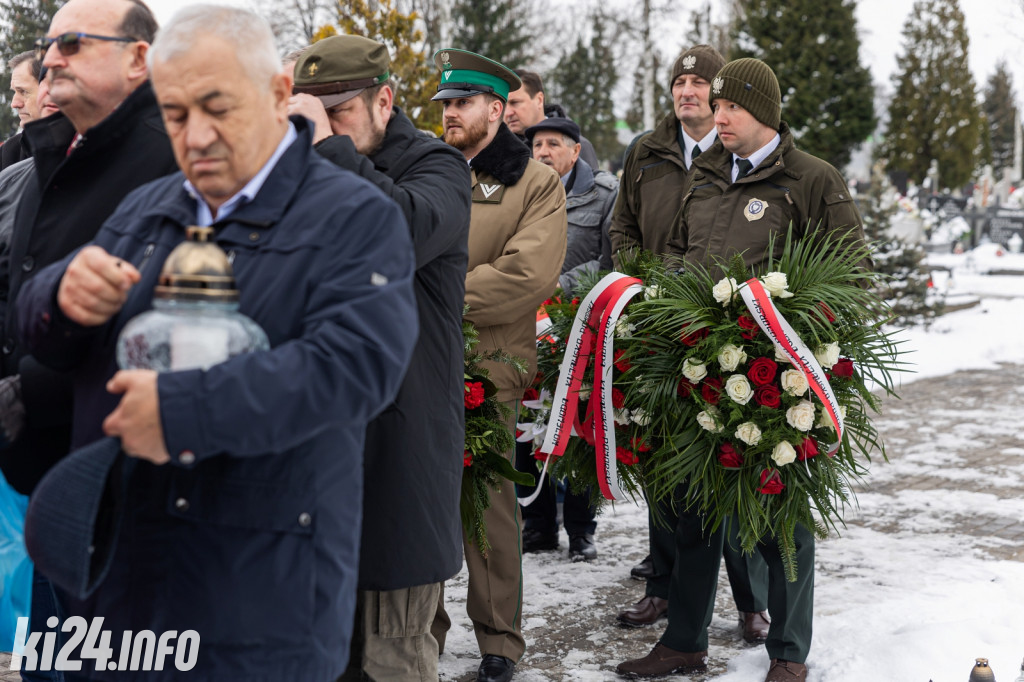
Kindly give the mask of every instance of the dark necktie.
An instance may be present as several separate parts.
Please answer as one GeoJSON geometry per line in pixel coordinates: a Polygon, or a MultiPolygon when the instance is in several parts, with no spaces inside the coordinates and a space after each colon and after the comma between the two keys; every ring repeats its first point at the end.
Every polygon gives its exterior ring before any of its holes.
{"type": "Polygon", "coordinates": [[[753,164],[747,159],[738,159],[736,163],[738,170],[737,176],[737,180],[746,176],[753,168],[753,164]]]}
{"type": "Polygon", "coordinates": [[[691,161],[696,159],[701,153],[701,149],[698,144],[693,147],[691,154],[691,161]]]}

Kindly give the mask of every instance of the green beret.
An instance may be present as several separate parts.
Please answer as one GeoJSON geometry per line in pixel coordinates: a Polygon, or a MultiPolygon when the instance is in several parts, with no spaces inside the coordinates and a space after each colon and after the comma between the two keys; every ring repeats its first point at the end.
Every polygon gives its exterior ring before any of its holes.
{"type": "Polygon", "coordinates": [[[361,36],[349,35],[338,35],[323,39],[313,44],[301,57],[295,65],[293,93],[304,93],[319,97],[325,108],[330,108],[353,98],[365,89],[388,81],[390,59],[386,46],[378,42],[361,36]]]}

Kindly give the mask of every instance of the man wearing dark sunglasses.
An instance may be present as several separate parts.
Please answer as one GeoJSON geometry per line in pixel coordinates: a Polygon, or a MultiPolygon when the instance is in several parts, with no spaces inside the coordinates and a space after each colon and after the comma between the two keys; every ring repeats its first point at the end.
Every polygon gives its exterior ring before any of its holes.
{"type": "MultiPolygon", "coordinates": [[[[13,444],[0,453],[0,469],[15,489],[27,495],[51,466],[68,452],[71,426],[70,378],[42,367],[18,346],[14,303],[21,286],[46,265],[55,262],[93,238],[99,228],[126,195],[140,185],[177,170],[148,77],[145,56],[158,27],[147,6],[136,0],[70,0],[58,11],[39,46],[47,72],[46,87],[61,112],[25,125],[24,138],[35,160],[36,181],[28,182],[16,210],[7,264],[8,277],[0,277],[0,300],[3,330],[0,339],[0,377],[20,376],[19,391],[25,406],[26,426],[13,444]]],[[[45,582],[33,588],[32,630],[44,630],[47,617],[54,614],[52,590],[45,582]],[[48,609],[39,602],[49,595],[48,609]]]]}

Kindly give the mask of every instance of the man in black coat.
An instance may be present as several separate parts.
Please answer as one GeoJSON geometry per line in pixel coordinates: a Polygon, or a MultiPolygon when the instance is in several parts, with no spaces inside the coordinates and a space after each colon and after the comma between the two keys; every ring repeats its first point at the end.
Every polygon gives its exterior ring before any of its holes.
{"type": "Polygon", "coordinates": [[[454,148],[419,131],[393,102],[387,47],[357,35],[329,37],[314,44],[296,63],[291,113],[303,114],[315,123],[315,148],[324,158],[371,181],[398,203],[407,219],[416,254],[415,288],[421,329],[411,364],[395,402],[368,426],[364,458],[364,505],[356,630],[346,680],[370,679],[396,681],[437,681],[438,644],[430,632],[441,583],[458,572],[462,563],[462,538],[459,509],[464,443],[462,306],[464,297],[471,191],[469,167],[454,148]]]}
{"type": "Polygon", "coordinates": [[[24,140],[35,161],[37,182],[28,182],[16,210],[6,269],[9,275],[0,279],[0,305],[4,306],[0,361],[2,377],[20,375],[20,393],[26,409],[26,429],[13,445],[0,454],[0,467],[16,491],[29,494],[39,479],[68,449],[70,429],[70,378],[39,366],[18,344],[13,303],[22,285],[43,267],[58,260],[92,239],[103,222],[133,188],[177,170],[149,81],[145,55],[158,27],[147,7],[124,0],[70,0],[54,17],[48,36],[79,32],[111,37],[117,40],[79,38],[77,52],[44,41],[43,65],[48,69],[49,95],[61,112],[25,125],[24,140]]]}

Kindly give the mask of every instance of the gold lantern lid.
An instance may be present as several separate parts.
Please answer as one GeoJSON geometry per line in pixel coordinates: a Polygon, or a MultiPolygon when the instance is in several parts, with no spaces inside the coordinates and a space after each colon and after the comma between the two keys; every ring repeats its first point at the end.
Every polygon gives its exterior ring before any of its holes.
{"type": "Polygon", "coordinates": [[[212,241],[213,231],[211,227],[189,226],[186,230],[186,240],[173,249],[165,261],[154,294],[155,298],[230,303],[240,300],[231,264],[226,253],[212,241]]]}

